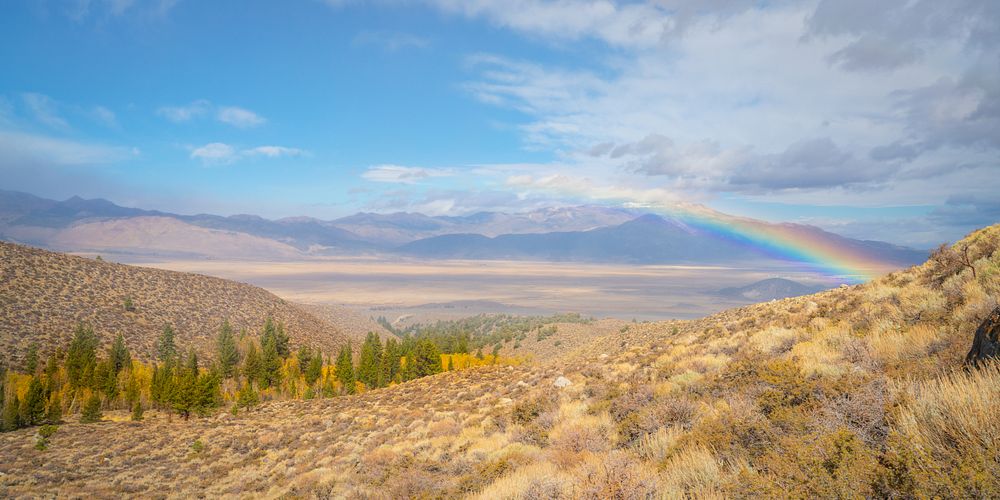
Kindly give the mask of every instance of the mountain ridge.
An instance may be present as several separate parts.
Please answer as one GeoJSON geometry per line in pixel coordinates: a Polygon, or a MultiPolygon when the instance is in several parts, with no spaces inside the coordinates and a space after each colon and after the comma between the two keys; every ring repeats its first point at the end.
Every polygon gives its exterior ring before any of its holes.
{"type": "MultiPolygon", "coordinates": [[[[412,212],[381,214],[364,212],[328,221],[306,216],[286,217],[272,220],[253,214],[218,215],[204,214],[186,215],[119,206],[105,199],[85,199],[75,196],[61,202],[18,192],[0,190],[0,239],[62,251],[83,251],[159,255],[178,255],[168,242],[147,236],[151,234],[172,234],[175,240],[190,241],[182,255],[207,258],[288,259],[327,255],[400,254],[429,258],[516,259],[644,264],[702,263],[736,260],[771,259],[775,257],[695,228],[676,218],[622,208],[587,205],[572,207],[549,207],[521,213],[481,212],[459,216],[433,216],[412,212]],[[130,241],[129,246],[115,246],[114,241],[130,241]]],[[[762,221],[725,216],[765,227],[777,227],[811,238],[819,238],[836,247],[863,253],[891,268],[916,263],[925,258],[927,253],[884,242],[851,239],[808,225],[785,223],[778,225],[762,221]]]]}

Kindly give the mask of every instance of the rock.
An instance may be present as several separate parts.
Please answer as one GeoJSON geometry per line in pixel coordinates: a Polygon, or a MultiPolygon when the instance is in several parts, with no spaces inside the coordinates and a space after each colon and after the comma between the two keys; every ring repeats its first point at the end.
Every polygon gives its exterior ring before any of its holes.
{"type": "Polygon", "coordinates": [[[971,349],[966,357],[966,363],[978,367],[981,362],[997,357],[1000,353],[1000,305],[989,314],[976,331],[971,349]]]}
{"type": "Polygon", "coordinates": [[[529,385],[529,384],[525,382],[522,380],[523,381],[518,381],[516,385],[519,387],[528,387],[529,385]]]}
{"type": "Polygon", "coordinates": [[[507,406],[513,404],[513,399],[504,397],[505,398],[501,398],[498,400],[498,404],[502,406],[507,406]]]}
{"type": "Polygon", "coordinates": [[[573,383],[569,379],[563,376],[559,376],[553,383],[553,387],[554,386],[561,389],[571,385],[573,383]]]}

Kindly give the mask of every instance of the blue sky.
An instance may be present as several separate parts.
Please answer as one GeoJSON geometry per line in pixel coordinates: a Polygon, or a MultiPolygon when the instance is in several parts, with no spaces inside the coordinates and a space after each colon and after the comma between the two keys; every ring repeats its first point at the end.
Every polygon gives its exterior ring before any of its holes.
{"type": "Polygon", "coordinates": [[[860,0],[763,2],[666,0],[645,3],[596,0],[432,0],[228,2],[113,0],[65,1],[6,1],[0,12],[0,187],[51,197],[105,197],[121,204],[183,212],[254,213],[272,217],[303,215],[331,218],[359,211],[417,211],[452,215],[483,210],[518,211],[553,205],[591,204],[661,206],[690,201],[739,215],[810,223],[851,236],[928,246],[1000,219],[998,151],[1000,144],[1000,57],[996,2],[963,0],[941,7],[940,2],[888,0],[874,7],[860,0]]]}

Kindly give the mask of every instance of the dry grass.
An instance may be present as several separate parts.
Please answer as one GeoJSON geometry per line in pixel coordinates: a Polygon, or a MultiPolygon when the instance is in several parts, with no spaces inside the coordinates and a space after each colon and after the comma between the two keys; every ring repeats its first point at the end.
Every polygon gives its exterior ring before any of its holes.
{"type": "Polygon", "coordinates": [[[280,496],[370,498],[477,498],[952,497],[998,497],[1000,489],[1000,367],[965,373],[959,369],[977,324],[1000,296],[1000,255],[990,243],[1000,241],[1000,226],[971,236],[976,271],[934,262],[888,275],[869,284],[725,311],[699,320],[630,324],[544,361],[515,366],[488,366],[446,373],[354,396],[318,401],[272,402],[247,415],[180,422],[154,415],[141,424],[125,422],[62,426],[46,452],[33,449],[32,429],[0,435],[0,497],[41,495],[144,496],[169,491],[176,496],[280,496]],[[559,390],[551,383],[565,375],[573,384],[559,390]],[[201,453],[191,451],[195,439],[206,445],[201,453]]]}

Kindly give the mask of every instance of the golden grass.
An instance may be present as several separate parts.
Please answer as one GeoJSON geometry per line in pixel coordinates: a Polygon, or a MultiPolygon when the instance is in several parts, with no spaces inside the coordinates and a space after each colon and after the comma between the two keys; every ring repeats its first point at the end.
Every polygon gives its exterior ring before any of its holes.
{"type": "MultiPolygon", "coordinates": [[[[976,260],[977,278],[966,268],[945,269],[933,262],[884,277],[871,284],[728,310],[700,320],[628,324],[542,363],[473,367],[333,400],[266,403],[251,413],[180,422],[151,412],[147,421],[62,426],[45,452],[33,450],[27,429],[0,436],[1,497],[44,495],[149,496],[167,488],[178,495],[379,498],[636,498],[799,497],[1000,498],[1000,369],[995,365],[968,374],[959,369],[979,321],[1000,296],[1000,253],[976,260]],[[569,378],[573,385],[559,390],[552,383],[559,375],[569,378]],[[190,450],[195,438],[206,444],[200,455],[190,450]]],[[[1000,239],[1000,226],[978,234],[979,239],[1000,239]]]]}

